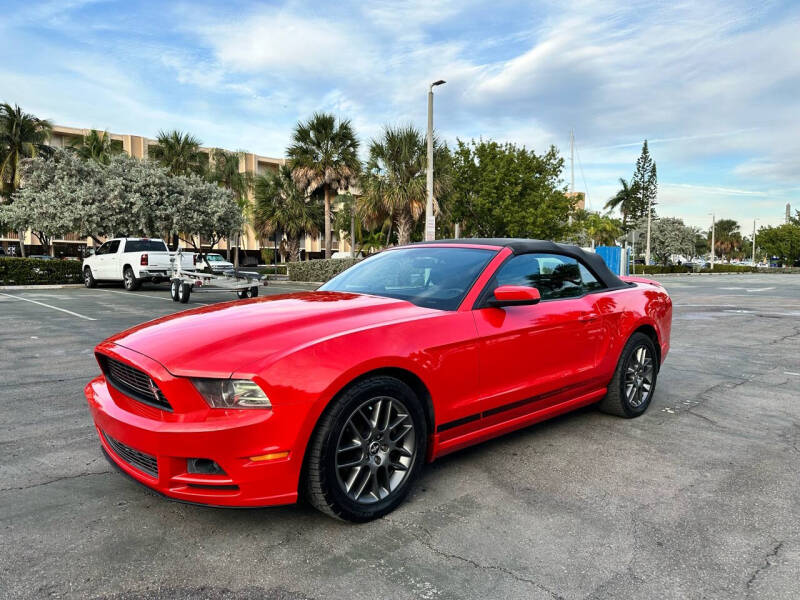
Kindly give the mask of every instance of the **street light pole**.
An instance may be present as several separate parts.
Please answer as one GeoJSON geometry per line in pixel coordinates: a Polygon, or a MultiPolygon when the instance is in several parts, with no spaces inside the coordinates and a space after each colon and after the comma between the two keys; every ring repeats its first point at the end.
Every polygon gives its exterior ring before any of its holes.
{"type": "Polygon", "coordinates": [[[646,243],[645,262],[646,266],[650,264],[651,245],[651,225],[652,205],[652,201],[649,197],[648,200],[647,230],[646,243]]]}
{"type": "Polygon", "coordinates": [[[752,248],[752,259],[753,265],[755,268],[756,260],[755,262],[756,248],[756,220],[758,219],[754,219],[753,229],[752,248]]]}
{"type": "Polygon", "coordinates": [[[434,181],[433,176],[433,87],[444,84],[445,80],[439,80],[430,84],[428,96],[427,148],[427,196],[426,209],[425,232],[424,241],[431,241],[435,240],[435,218],[433,208],[433,185],[434,181]]]}
{"type": "Polygon", "coordinates": [[[711,269],[713,272],[715,260],[715,217],[714,213],[711,213],[712,218],[711,239],[711,269]]]}

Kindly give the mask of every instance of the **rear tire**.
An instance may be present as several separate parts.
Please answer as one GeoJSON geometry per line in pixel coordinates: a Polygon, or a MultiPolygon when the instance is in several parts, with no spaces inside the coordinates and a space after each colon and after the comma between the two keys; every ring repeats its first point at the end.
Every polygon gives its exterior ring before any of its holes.
{"type": "Polygon", "coordinates": [[[655,392],[658,372],[658,365],[656,349],[654,344],[650,337],[643,333],[637,331],[628,340],[621,353],[619,361],[611,381],[608,386],[606,396],[598,403],[598,408],[603,412],[626,418],[634,418],[642,415],[648,408],[655,392]]]}
{"type": "Polygon", "coordinates": [[[178,292],[178,302],[185,304],[189,302],[191,291],[191,285],[187,283],[184,283],[179,285],[178,292]]]}
{"type": "Polygon", "coordinates": [[[128,291],[134,291],[138,290],[141,286],[141,280],[136,278],[133,271],[130,266],[124,268],[123,275],[123,280],[124,288],[128,291]]]}
{"type": "Polygon", "coordinates": [[[319,420],[309,444],[306,457],[305,482],[308,499],[314,507],[334,518],[356,522],[364,522],[378,518],[392,511],[404,500],[420,472],[425,459],[428,433],[424,414],[420,401],[409,386],[393,377],[377,376],[362,381],[347,389],[332,401],[319,420]]]}
{"type": "Polygon", "coordinates": [[[170,296],[174,302],[179,302],[179,288],[181,284],[179,280],[176,279],[171,281],[170,290],[170,296]]]}
{"type": "Polygon", "coordinates": [[[84,270],[84,283],[86,288],[97,288],[97,282],[92,273],[91,268],[87,266],[84,270]]]}

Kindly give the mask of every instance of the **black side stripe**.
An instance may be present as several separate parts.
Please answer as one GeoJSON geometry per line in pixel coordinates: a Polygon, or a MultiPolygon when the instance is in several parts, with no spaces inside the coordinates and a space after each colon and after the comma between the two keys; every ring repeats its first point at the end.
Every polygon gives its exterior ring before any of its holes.
{"type": "Polygon", "coordinates": [[[578,386],[574,385],[567,386],[539,395],[496,407],[442,424],[437,427],[437,432],[445,431],[474,421],[518,408],[565,392],[572,388],[578,386]]]}

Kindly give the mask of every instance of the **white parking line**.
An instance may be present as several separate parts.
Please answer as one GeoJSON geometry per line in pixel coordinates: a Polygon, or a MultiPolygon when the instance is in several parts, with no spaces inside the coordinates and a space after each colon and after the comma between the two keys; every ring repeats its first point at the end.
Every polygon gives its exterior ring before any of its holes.
{"type": "Polygon", "coordinates": [[[86,320],[93,321],[97,320],[97,319],[79,314],[68,310],[47,304],[38,301],[25,298],[16,295],[12,295],[0,292],[0,296],[1,295],[32,303],[49,308],[69,314],[86,320]]]}
{"type": "MultiPolygon", "coordinates": [[[[166,301],[172,301],[171,297],[154,296],[137,292],[125,292],[116,290],[102,289],[96,289],[92,291],[97,291],[111,293],[115,293],[127,296],[131,298],[136,298],[140,297],[163,300],[166,301]]],[[[203,306],[208,306],[208,303],[192,303],[203,306]]]]}
{"type": "Polygon", "coordinates": [[[800,377],[800,373],[797,372],[785,371],[784,374],[796,376],[800,377]]]}

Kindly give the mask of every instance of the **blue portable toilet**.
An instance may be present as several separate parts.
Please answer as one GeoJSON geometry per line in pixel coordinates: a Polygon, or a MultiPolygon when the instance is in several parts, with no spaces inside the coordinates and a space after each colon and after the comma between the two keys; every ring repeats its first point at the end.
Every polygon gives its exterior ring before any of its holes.
{"type": "Polygon", "coordinates": [[[612,272],[617,275],[628,275],[628,263],[626,250],[619,246],[597,246],[595,251],[603,260],[612,272]]]}

